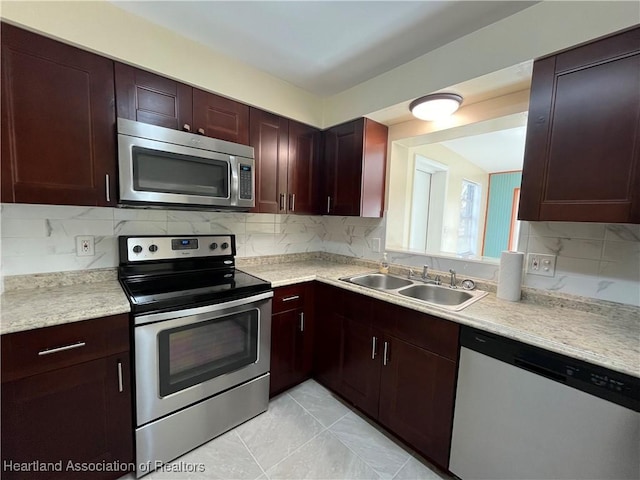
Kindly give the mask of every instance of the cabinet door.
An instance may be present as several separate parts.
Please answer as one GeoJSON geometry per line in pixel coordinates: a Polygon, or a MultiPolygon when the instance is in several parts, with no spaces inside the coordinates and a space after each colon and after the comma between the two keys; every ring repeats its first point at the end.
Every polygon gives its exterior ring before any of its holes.
{"type": "Polygon", "coordinates": [[[255,212],[266,213],[287,213],[287,174],[288,152],[288,120],[279,116],[251,107],[250,114],[250,145],[254,147],[256,167],[256,186],[255,190],[256,201],[255,212]]]}
{"type": "Polygon", "coordinates": [[[577,221],[640,223],[640,27],[622,34],[611,37],[535,62],[533,72],[519,215],[522,220],[577,221]]]}
{"type": "Polygon", "coordinates": [[[363,134],[364,118],[351,122],[336,126],[325,132],[325,165],[327,169],[326,186],[326,213],[337,215],[360,215],[361,178],[362,172],[363,146],[363,134]]]}
{"type": "Polygon", "coordinates": [[[343,355],[341,373],[341,392],[344,397],[373,418],[377,418],[380,380],[380,368],[381,364],[379,354],[381,341],[379,334],[374,332],[368,317],[358,319],[352,318],[345,318],[343,324],[343,355]]]}
{"type": "Polygon", "coordinates": [[[207,136],[241,144],[249,145],[249,107],[239,102],[194,88],[193,93],[193,132],[203,134],[207,136]]]}
{"type": "MultiPolygon", "coordinates": [[[[87,471],[74,471],[76,463],[95,463],[110,462],[129,463],[133,461],[133,437],[131,407],[132,400],[129,367],[129,351],[117,355],[4,383],[2,387],[2,446],[3,478],[67,479],[72,478],[87,479],[87,471]],[[11,472],[6,466],[6,462],[60,462],[61,471],[42,473],[11,472]]],[[[116,479],[127,472],[91,472],[91,478],[116,479]]]]}
{"type": "Polygon", "coordinates": [[[192,121],[192,87],[155,74],[116,62],[115,69],[116,104],[118,117],[178,130],[190,130],[192,121]]]}
{"type": "Polygon", "coordinates": [[[340,392],[342,341],[342,325],[343,319],[338,310],[341,300],[341,290],[318,282],[315,289],[315,301],[314,322],[317,327],[314,334],[314,345],[313,370],[314,376],[320,383],[333,390],[340,392]]]}
{"type": "Polygon", "coordinates": [[[79,205],[113,205],[116,201],[116,148],[113,61],[24,30],[2,23],[2,92],[1,96],[2,166],[2,202],[79,205]]]}
{"type": "Polygon", "coordinates": [[[380,391],[379,421],[414,447],[421,453],[447,470],[448,465],[451,436],[456,369],[455,363],[425,350],[393,337],[385,337],[386,349],[386,356],[383,360],[380,391]]]}
{"type": "Polygon", "coordinates": [[[318,181],[317,171],[320,149],[320,130],[294,121],[289,119],[288,154],[288,189],[287,208],[290,213],[307,214],[319,213],[319,197],[317,185],[318,181]]]}
{"type": "Polygon", "coordinates": [[[302,310],[297,309],[281,313],[272,316],[271,352],[270,381],[270,396],[277,394],[297,383],[298,378],[299,362],[298,358],[301,352],[299,336],[302,332],[300,330],[300,316],[302,310]]]}

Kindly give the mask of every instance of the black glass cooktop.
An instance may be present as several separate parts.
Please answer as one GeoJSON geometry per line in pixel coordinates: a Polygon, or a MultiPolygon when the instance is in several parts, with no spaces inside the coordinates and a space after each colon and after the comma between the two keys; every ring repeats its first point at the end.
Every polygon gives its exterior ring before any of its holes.
{"type": "Polygon", "coordinates": [[[236,269],[226,269],[222,270],[210,270],[192,271],[181,273],[176,272],[168,274],[120,276],[120,281],[130,301],[134,314],[176,310],[225,302],[254,295],[271,289],[270,283],[236,269]]]}

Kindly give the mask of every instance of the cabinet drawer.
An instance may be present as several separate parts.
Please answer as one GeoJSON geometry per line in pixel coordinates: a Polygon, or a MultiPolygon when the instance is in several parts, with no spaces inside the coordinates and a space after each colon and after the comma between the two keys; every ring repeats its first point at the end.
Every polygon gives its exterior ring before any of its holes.
{"type": "Polygon", "coordinates": [[[459,325],[455,323],[413,310],[389,304],[385,304],[374,313],[380,316],[376,324],[386,324],[385,331],[409,343],[451,360],[457,361],[458,355],[459,325]]]}
{"type": "Polygon", "coordinates": [[[306,292],[306,284],[299,284],[290,286],[277,288],[274,291],[274,296],[272,308],[273,314],[304,307],[306,292]]]}
{"type": "Polygon", "coordinates": [[[112,316],[4,335],[1,337],[2,383],[103,357],[111,354],[129,350],[129,317],[125,314],[112,316]]]}

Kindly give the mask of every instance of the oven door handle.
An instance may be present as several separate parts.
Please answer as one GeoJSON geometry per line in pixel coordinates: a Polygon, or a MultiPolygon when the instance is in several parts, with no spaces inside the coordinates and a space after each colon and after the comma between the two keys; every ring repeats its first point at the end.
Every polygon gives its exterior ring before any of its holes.
{"type": "Polygon", "coordinates": [[[260,294],[231,301],[222,303],[169,312],[164,312],[134,317],[134,325],[137,326],[162,321],[180,318],[194,315],[203,314],[224,310],[235,307],[246,305],[273,297],[273,291],[269,291],[260,294]]]}

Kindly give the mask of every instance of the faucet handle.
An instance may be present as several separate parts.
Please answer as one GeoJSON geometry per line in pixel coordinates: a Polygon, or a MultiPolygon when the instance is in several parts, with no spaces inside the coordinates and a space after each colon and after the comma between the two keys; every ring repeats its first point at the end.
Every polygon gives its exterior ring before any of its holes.
{"type": "Polygon", "coordinates": [[[456,274],[455,270],[453,269],[449,269],[449,273],[450,273],[454,275],[456,274]]]}
{"type": "Polygon", "coordinates": [[[414,269],[409,268],[408,277],[408,279],[411,279],[415,274],[416,273],[412,270],[414,269]]]}
{"type": "Polygon", "coordinates": [[[428,277],[428,273],[429,265],[426,265],[426,263],[423,267],[422,277],[423,279],[427,279],[428,277]]]}

